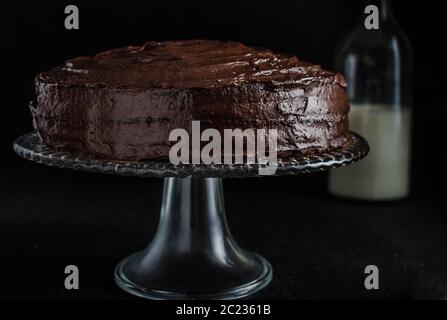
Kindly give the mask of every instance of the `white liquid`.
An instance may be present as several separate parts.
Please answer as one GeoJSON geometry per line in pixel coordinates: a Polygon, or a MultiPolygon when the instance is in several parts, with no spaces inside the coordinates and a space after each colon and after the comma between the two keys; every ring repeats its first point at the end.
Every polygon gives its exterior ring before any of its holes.
{"type": "Polygon", "coordinates": [[[370,147],[370,151],[366,158],[352,165],[331,170],[329,178],[329,191],[333,194],[346,197],[371,200],[388,200],[404,198],[408,195],[410,184],[409,178],[411,109],[392,110],[392,106],[382,105],[352,105],[349,117],[350,121],[350,129],[366,138],[370,147]]]}

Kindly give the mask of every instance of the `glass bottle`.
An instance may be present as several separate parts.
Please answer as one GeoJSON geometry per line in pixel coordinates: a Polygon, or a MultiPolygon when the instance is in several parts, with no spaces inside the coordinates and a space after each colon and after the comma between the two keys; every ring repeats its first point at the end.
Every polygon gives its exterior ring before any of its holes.
{"type": "Polygon", "coordinates": [[[391,200],[405,198],[410,191],[410,161],[412,90],[413,53],[410,42],[394,17],[389,0],[375,0],[365,2],[365,14],[357,26],[340,45],[337,51],[335,64],[337,70],[343,74],[348,84],[347,90],[352,108],[349,117],[351,130],[360,134],[366,138],[370,146],[370,153],[366,158],[351,166],[331,170],[329,177],[329,191],[335,195],[352,198],[370,200],[391,200]],[[366,8],[369,4],[378,7],[378,29],[367,29],[365,20],[371,12],[366,13],[366,8]]]}

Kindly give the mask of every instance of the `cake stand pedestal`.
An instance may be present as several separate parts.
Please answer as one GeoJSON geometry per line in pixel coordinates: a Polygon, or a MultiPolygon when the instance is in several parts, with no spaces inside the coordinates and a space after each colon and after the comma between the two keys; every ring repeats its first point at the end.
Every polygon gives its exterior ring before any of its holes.
{"type": "MultiPolygon", "coordinates": [[[[15,152],[28,160],[55,167],[119,175],[146,177],[164,177],[164,187],[160,221],[154,238],[145,250],[136,253],[122,260],[115,269],[115,280],[118,286],[133,295],[153,299],[235,299],[247,296],[265,287],[272,280],[272,268],[267,260],[255,253],[242,249],[234,240],[229,231],[225,216],[222,179],[228,177],[257,177],[260,164],[228,165],[174,165],[168,162],[156,161],[127,162],[102,160],[87,154],[56,150],[45,146],[35,131],[19,137],[14,143],[15,152]]],[[[275,175],[286,175],[315,172],[352,163],[364,157],[368,152],[368,145],[364,139],[352,132],[352,143],[341,150],[307,156],[290,156],[278,160],[278,167],[275,175]]]]}

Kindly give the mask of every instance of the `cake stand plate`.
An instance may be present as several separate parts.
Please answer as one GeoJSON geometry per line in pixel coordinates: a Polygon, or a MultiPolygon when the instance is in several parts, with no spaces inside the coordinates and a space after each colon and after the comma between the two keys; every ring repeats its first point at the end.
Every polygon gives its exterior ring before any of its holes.
{"type": "MultiPolygon", "coordinates": [[[[134,295],[151,299],[235,299],[247,296],[265,287],[272,280],[272,269],[267,260],[257,254],[239,247],[231,235],[226,221],[223,195],[222,178],[231,178],[257,177],[260,164],[224,165],[174,165],[167,161],[155,160],[129,162],[106,160],[87,154],[58,150],[45,146],[35,131],[23,135],[15,141],[13,147],[16,153],[26,159],[39,163],[60,168],[110,174],[144,177],[158,177],[165,178],[160,220],[155,236],[147,248],[122,260],[115,269],[115,280],[118,286],[134,295]]],[[[343,148],[335,151],[304,156],[300,155],[279,158],[275,175],[290,175],[320,171],[335,167],[351,164],[365,156],[369,150],[367,142],[360,136],[351,132],[351,143],[343,148]]]]}

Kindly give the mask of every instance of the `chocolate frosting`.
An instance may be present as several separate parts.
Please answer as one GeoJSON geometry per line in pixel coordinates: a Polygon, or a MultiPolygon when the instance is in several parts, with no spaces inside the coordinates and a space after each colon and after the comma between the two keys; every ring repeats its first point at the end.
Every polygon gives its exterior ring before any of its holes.
{"type": "Polygon", "coordinates": [[[345,87],[344,78],[331,72],[322,70],[318,65],[314,65],[300,61],[293,55],[275,54],[270,50],[252,48],[236,42],[228,42],[197,40],[191,41],[161,42],[150,41],[141,46],[134,46],[102,52],[92,57],[86,56],[75,58],[67,61],[64,65],[42,75],[42,79],[56,80],[67,84],[74,83],[78,85],[99,86],[118,88],[209,88],[239,85],[255,82],[272,82],[286,84],[300,84],[305,85],[317,79],[325,79],[345,87]]]}
{"type": "Polygon", "coordinates": [[[292,151],[307,152],[338,147],[348,142],[346,135],[349,107],[345,89],[346,85],[342,76],[301,61],[292,55],[276,54],[267,49],[251,48],[240,43],[199,40],[169,42],[148,42],[143,45],[110,50],[91,57],[80,57],[69,60],[63,65],[39,74],[36,79],[37,105],[31,107],[35,126],[45,143],[53,147],[79,150],[114,159],[133,160],[167,156],[171,144],[168,140],[170,131],[176,128],[190,129],[191,120],[200,120],[205,128],[215,128],[222,131],[226,128],[277,128],[279,132],[278,151],[292,151]]]}

